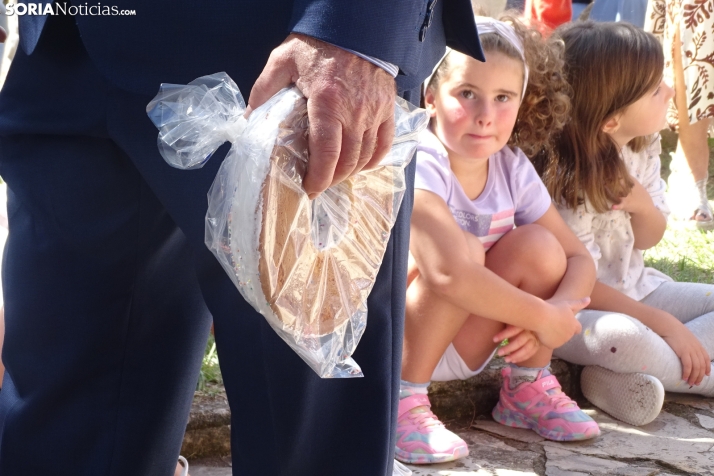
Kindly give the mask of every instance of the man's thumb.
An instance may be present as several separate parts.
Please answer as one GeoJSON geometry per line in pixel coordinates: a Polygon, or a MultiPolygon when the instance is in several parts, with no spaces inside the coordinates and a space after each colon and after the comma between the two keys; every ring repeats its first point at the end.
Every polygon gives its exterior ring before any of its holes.
{"type": "Polygon", "coordinates": [[[289,86],[293,83],[292,74],[292,68],[286,58],[280,57],[280,53],[274,51],[263,70],[251,89],[248,104],[245,115],[246,117],[253,111],[269,100],[273,96],[282,89],[289,86]]]}

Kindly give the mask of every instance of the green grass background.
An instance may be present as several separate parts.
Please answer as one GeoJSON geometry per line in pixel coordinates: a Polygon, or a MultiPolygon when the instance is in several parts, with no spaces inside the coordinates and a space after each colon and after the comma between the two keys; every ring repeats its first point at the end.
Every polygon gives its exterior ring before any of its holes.
{"type": "MultiPolygon", "coordinates": [[[[658,245],[644,253],[646,265],[657,269],[671,276],[675,281],[684,282],[691,282],[714,283],[714,231],[710,232],[699,231],[689,223],[669,220],[668,227],[663,238],[658,245]]],[[[663,131],[662,154],[662,177],[667,179],[669,175],[670,153],[674,152],[676,144],[676,135],[668,131],[663,131]]],[[[710,150],[709,175],[714,178],[714,139],[710,139],[710,150]]],[[[708,183],[708,196],[711,201],[714,196],[714,179],[708,183]]]]}

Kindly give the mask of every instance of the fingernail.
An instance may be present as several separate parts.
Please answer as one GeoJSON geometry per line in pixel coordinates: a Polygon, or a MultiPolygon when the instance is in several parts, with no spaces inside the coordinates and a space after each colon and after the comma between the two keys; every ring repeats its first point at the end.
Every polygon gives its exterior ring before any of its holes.
{"type": "Polygon", "coordinates": [[[314,200],[319,194],[320,193],[312,193],[307,195],[310,200],[314,200]]]}

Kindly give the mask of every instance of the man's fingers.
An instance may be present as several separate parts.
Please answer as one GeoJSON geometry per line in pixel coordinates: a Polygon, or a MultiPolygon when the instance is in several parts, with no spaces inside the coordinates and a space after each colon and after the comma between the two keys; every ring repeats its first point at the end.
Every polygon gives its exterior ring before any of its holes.
{"type": "Polygon", "coordinates": [[[367,166],[377,165],[388,151],[393,140],[395,81],[386,71],[351,53],[328,43],[299,34],[291,34],[280,46],[273,51],[263,71],[252,89],[246,111],[246,116],[283,88],[295,84],[307,99],[309,125],[309,150],[308,167],[303,180],[303,187],[312,199],[330,186],[338,183],[367,166]]]}
{"type": "Polygon", "coordinates": [[[382,122],[378,128],[375,148],[371,158],[365,167],[365,169],[371,169],[379,165],[379,164],[389,151],[393,142],[395,132],[395,128],[393,108],[392,108],[389,116],[386,121],[382,122]]]}
{"type": "Polygon", "coordinates": [[[341,148],[331,184],[332,185],[339,183],[353,174],[359,171],[358,166],[360,161],[361,151],[363,144],[363,131],[358,131],[348,130],[343,126],[341,141],[341,148]]]}
{"type": "Polygon", "coordinates": [[[360,149],[360,153],[358,162],[349,176],[352,176],[367,168],[367,165],[371,162],[377,143],[377,127],[364,132],[360,149]]]}
{"type": "Polygon", "coordinates": [[[246,118],[250,112],[263,104],[274,95],[282,89],[291,85],[294,81],[294,72],[290,65],[291,63],[282,59],[277,59],[282,57],[273,52],[263,70],[251,89],[246,114],[246,118]]]}
{"type": "Polygon", "coordinates": [[[339,121],[318,115],[317,111],[311,112],[312,101],[308,100],[308,116],[311,117],[309,129],[309,138],[308,142],[309,154],[308,168],[303,179],[303,187],[308,195],[313,198],[328,188],[332,183],[343,140],[342,127],[339,121]]]}

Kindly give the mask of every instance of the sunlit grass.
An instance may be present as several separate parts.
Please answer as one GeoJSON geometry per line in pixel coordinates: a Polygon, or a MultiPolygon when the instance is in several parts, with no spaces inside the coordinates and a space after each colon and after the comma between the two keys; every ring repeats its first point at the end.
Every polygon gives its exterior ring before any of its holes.
{"type": "Polygon", "coordinates": [[[200,391],[209,392],[217,386],[222,386],[223,382],[222,376],[220,371],[214,335],[210,335],[207,343],[197,386],[197,390],[200,391]]]}
{"type": "MultiPolygon", "coordinates": [[[[704,232],[696,229],[691,222],[670,220],[667,229],[663,238],[657,246],[645,252],[645,261],[647,265],[657,269],[672,277],[675,281],[688,282],[714,283],[714,231],[704,232]]],[[[669,175],[670,153],[674,151],[676,144],[676,135],[670,132],[663,132],[662,177],[667,179],[669,175]]],[[[711,158],[714,154],[714,140],[710,139],[709,143],[711,149],[709,174],[713,179],[708,182],[708,193],[710,200],[714,197],[714,162],[711,158]]]]}

